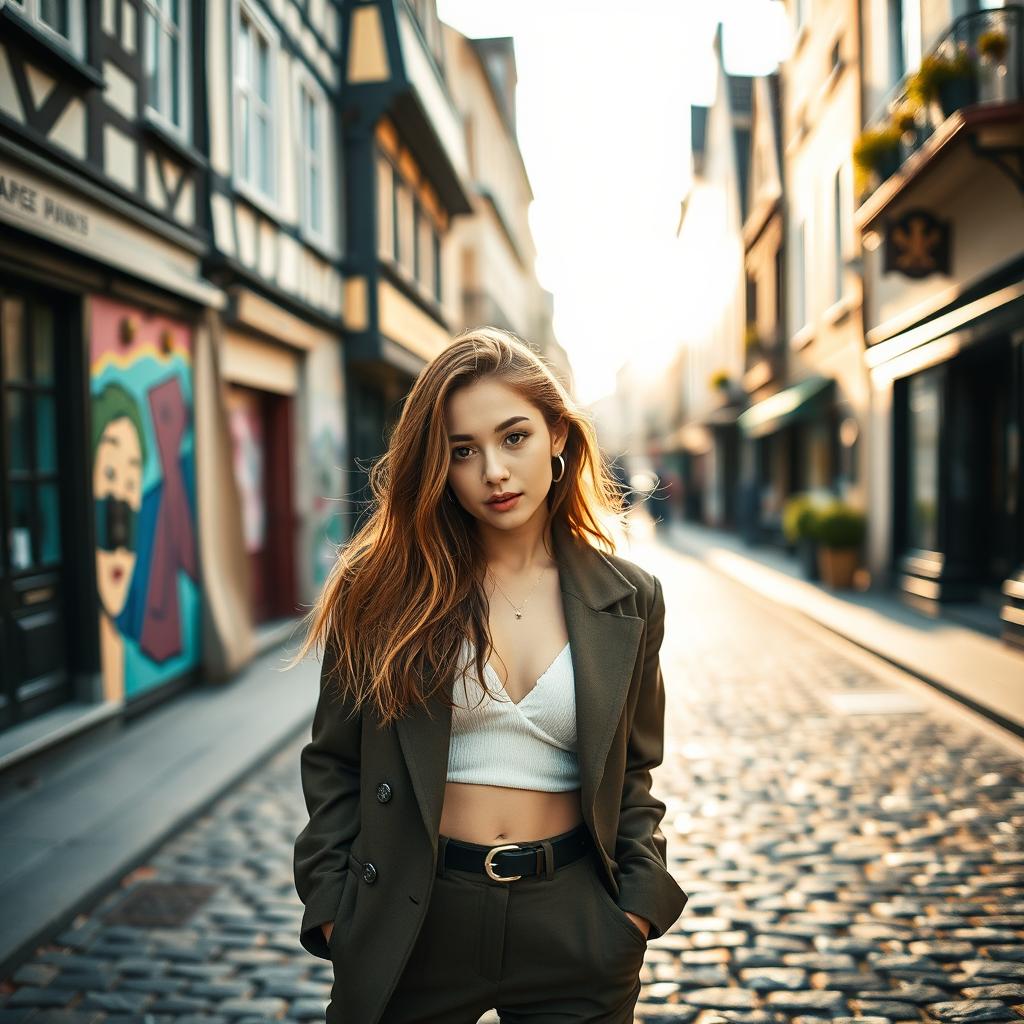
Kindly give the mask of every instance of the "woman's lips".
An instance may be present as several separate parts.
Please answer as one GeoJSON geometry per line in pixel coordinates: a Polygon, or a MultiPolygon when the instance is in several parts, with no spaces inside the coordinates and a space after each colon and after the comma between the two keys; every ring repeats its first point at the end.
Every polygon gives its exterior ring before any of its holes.
{"type": "Polygon", "coordinates": [[[522,494],[517,494],[503,501],[489,502],[485,503],[489,509],[501,512],[509,510],[515,507],[522,494]]]}

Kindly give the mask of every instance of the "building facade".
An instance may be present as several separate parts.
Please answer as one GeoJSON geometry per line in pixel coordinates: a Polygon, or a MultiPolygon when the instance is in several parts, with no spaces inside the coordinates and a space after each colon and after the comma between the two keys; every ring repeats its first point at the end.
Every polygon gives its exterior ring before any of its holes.
{"type": "Polygon", "coordinates": [[[347,4],[345,11],[345,87],[342,114],[346,173],[349,178],[346,206],[347,223],[345,349],[351,470],[343,490],[346,517],[354,530],[371,497],[366,478],[367,467],[385,450],[388,434],[398,417],[403,399],[423,365],[448,342],[461,300],[453,250],[447,241],[454,219],[473,211],[467,191],[467,158],[462,124],[453,100],[443,33],[433,2],[371,2],[347,4]]]}
{"type": "Polygon", "coordinates": [[[782,542],[781,517],[786,499],[797,492],[840,497],[862,511],[867,504],[864,432],[868,418],[868,390],[862,358],[862,289],[856,269],[857,243],[852,231],[853,197],[852,145],[860,124],[860,44],[855,0],[819,0],[812,6],[799,0],[787,6],[793,22],[793,49],[779,67],[779,123],[783,182],[782,249],[774,246],[758,260],[769,286],[748,291],[758,330],[781,330],[781,352],[771,345],[774,363],[784,365],[785,385],[762,399],[754,391],[751,404],[738,421],[744,436],[756,445],[757,508],[763,536],[782,542]],[[757,302],[768,292],[778,296],[772,316],[759,321],[757,302]]]}
{"type": "Polygon", "coordinates": [[[939,3],[865,1],[862,5],[866,129],[889,144],[865,170],[854,221],[864,244],[865,354],[871,385],[871,565],[907,602],[928,613],[957,617],[1017,645],[1024,644],[1024,480],[1021,470],[1021,435],[1024,428],[1024,184],[1024,28],[1020,6],[960,1],[939,3]],[[936,69],[947,79],[939,86],[936,69]]]}
{"type": "Polygon", "coordinates": [[[512,38],[469,39],[446,25],[444,35],[455,102],[462,121],[466,145],[469,189],[473,215],[455,220],[450,240],[458,270],[462,298],[455,326],[460,330],[488,323],[511,331],[535,346],[571,389],[571,372],[566,354],[556,341],[552,325],[552,295],[541,288],[535,274],[536,251],[527,215],[534,196],[517,138],[515,95],[517,72],[512,38]]]}
{"type": "Polygon", "coordinates": [[[744,260],[742,228],[746,208],[750,150],[752,78],[727,74],[722,59],[722,33],[720,25],[714,40],[716,79],[714,102],[707,108],[691,107],[693,177],[683,203],[677,232],[685,275],[681,285],[681,299],[686,312],[685,359],[680,362],[682,398],[678,404],[684,421],[662,441],[663,456],[682,477],[687,516],[711,526],[735,527],[738,505],[740,457],[736,419],[742,407],[740,383],[744,369],[744,260]]]}

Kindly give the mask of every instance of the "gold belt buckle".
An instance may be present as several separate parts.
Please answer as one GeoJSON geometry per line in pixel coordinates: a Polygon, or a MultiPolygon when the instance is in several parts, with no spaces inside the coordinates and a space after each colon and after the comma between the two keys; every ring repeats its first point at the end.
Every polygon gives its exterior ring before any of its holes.
{"type": "Polygon", "coordinates": [[[484,864],[484,868],[487,875],[494,880],[502,882],[510,882],[521,878],[521,875],[500,876],[494,873],[492,864],[493,858],[497,853],[505,850],[518,849],[523,848],[521,844],[507,844],[490,848],[485,857],[484,864]]]}

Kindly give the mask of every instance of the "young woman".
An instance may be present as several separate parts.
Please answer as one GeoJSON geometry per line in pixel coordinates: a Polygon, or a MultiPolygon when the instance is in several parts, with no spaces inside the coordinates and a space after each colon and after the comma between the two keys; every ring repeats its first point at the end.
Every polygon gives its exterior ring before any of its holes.
{"type": "Polygon", "coordinates": [[[662,803],[651,795],[651,770],[662,762],[665,696],[658,657],[664,631],[664,603],[658,579],[615,553],[608,525],[624,515],[616,487],[602,462],[592,426],[541,359],[515,337],[487,327],[462,334],[426,366],[409,394],[385,454],[372,467],[373,513],[346,547],[313,610],[303,655],[313,644],[324,648],[320,697],[299,768],[310,821],[295,841],[295,886],[305,908],[300,930],[301,945],[335,966],[327,1024],[472,1024],[495,1007],[503,1022],[632,1022],[647,941],[669,930],[688,900],[667,868],[662,803]]]}

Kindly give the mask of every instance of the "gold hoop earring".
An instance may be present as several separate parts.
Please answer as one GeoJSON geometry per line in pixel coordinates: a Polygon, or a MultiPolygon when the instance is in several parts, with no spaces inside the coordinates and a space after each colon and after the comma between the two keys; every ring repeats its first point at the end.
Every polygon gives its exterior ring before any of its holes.
{"type": "Polygon", "coordinates": [[[559,482],[564,475],[565,469],[565,461],[561,453],[553,457],[558,460],[560,464],[560,469],[561,471],[557,477],[552,476],[552,482],[559,482]]]}

